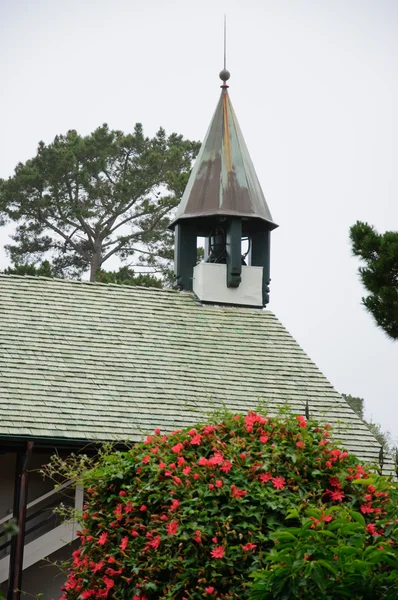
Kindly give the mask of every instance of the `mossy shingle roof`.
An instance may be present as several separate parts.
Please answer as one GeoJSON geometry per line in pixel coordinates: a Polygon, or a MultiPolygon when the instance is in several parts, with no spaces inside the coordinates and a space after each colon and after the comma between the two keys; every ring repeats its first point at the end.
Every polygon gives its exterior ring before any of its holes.
{"type": "Polygon", "coordinates": [[[235,411],[245,411],[263,404],[274,414],[287,403],[296,414],[303,414],[308,399],[311,415],[337,426],[337,437],[362,459],[376,460],[380,448],[367,428],[271,312],[235,307],[202,306],[192,294],[168,290],[97,284],[41,278],[0,276],[0,436],[12,437],[59,438],[74,440],[138,440],[142,434],[158,426],[165,432],[205,419],[204,414],[224,404],[235,411]]]}

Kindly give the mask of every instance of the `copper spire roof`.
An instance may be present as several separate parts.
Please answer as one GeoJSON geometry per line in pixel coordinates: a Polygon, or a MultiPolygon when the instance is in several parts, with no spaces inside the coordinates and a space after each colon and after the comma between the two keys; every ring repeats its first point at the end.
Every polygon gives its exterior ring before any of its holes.
{"type": "Polygon", "coordinates": [[[268,224],[269,230],[277,227],[273,220],[257,176],[231,103],[226,82],[229,77],[229,72],[224,70],[219,74],[223,82],[221,95],[209,128],[206,135],[171,227],[182,219],[204,217],[217,215],[224,216],[239,216],[260,219],[268,224]]]}

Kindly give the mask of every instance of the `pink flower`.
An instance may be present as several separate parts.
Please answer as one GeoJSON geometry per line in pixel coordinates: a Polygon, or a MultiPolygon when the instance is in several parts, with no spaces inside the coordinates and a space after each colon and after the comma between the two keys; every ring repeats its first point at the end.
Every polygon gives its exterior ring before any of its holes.
{"type": "Polygon", "coordinates": [[[272,482],[274,487],[279,490],[284,488],[286,484],[285,478],[278,476],[272,478],[272,482]]]}
{"type": "Polygon", "coordinates": [[[171,521],[166,527],[166,528],[168,535],[174,535],[177,533],[178,529],[178,521],[174,520],[175,521],[171,521]]]}
{"type": "Polygon", "coordinates": [[[333,466],[331,461],[326,461],[325,466],[328,468],[332,468],[332,466],[333,466]]]}
{"type": "Polygon", "coordinates": [[[224,557],[225,551],[225,549],[221,546],[216,546],[210,553],[212,557],[216,559],[220,559],[224,557]]]}
{"type": "Polygon", "coordinates": [[[261,443],[266,443],[268,440],[269,439],[268,436],[264,435],[262,435],[261,437],[260,435],[260,439],[259,437],[261,443]]]}
{"type": "Polygon", "coordinates": [[[128,544],[128,537],[126,536],[125,535],[122,539],[122,540],[119,547],[120,547],[120,549],[124,551],[126,548],[128,544]]]}
{"type": "Polygon", "coordinates": [[[301,440],[297,442],[296,445],[297,448],[303,448],[305,447],[305,443],[301,440]]]}
{"type": "Polygon", "coordinates": [[[217,488],[221,488],[223,485],[223,481],[221,480],[216,480],[215,484],[217,488]]]}
{"type": "Polygon", "coordinates": [[[191,467],[187,466],[182,470],[183,474],[188,475],[189,475],[191,471],[191,467]]]}
{"type": "Polygon", "coordinates": [[[262,473],[259,475],[259,479],[262,483],[266,483],[272,479],[272,475],[268,472],[264,473],[262,473]]]}
{"type": "Polygon", "coordinates": [[[215,589],[213,586],[209,586],[205,588],[205,592],[210,595],[214,593],[215,589]]]}
{"type": "Polygon", "coordinates": [[[208,462],[208,460],[204,457],[200,457],[198,461],[198,465],[201,466],[207,466],[208,462]]]}
{"type": "Polygon", "coordinates": [[[156,428],[154,431],[154,432],[156,435],[160,435],[161,431],[159,428],[156,428]]]}
{"type": "Polygon", "coordinates": [[[172,501],[170,509],[172,510],[176,510],[180,505],[180,501],[177,499],[176,499],[172,500],[172,501]]]}

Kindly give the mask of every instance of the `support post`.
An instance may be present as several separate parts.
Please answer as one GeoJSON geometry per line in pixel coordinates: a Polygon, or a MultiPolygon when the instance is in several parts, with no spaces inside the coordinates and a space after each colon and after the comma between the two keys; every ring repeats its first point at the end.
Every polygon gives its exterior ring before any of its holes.
{"type": "Polygon", "coordinates": [[[174,263],[176,283],[176,287],[183,290],[192,291],[193,270],[196,264],[197,254],[197,241],[195,229],[190,224],[182,223],[178,223],[175,227],[175,238],[174,263]]]}
{"type": "Polygon", "coordinates": [[[28,493],[28,469],[30,460],[33,450],[33,441],[27,442],[25,452],[17,452],[15,479],[14,494],[13,516],[19,531],[13,536],[11,541],[10,564],[7,600],[20,600],[21,596],[21,591],[24,547],[27,503],[28,493]]]}
{"type": "Polygon", "coordinates": [[[238,288],[241,282],[242,260],[241,241],[242,243],[242,222],[240,218],[232,218],[227,222],[226,233],[227,267],[227,288],[238,288]]]}
{"type": "Polygon", "coordinates": [[[259,266],[263,267],[263,306],[267,305],[269,302],[270,269],[270,231],[265,230],[252,233],[251,236],[251,266],[259,266]]]}

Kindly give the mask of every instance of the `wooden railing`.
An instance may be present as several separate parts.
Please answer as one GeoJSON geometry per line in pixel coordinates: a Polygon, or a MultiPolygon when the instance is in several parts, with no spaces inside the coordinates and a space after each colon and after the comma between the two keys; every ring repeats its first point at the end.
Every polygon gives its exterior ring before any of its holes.
{"type": "MultiPolygon", "coordinates": [[[[66,520],[55,510],[61,503],[69,508],[73,508],[77,511],[81,511],[83,506],[83,488],[78,485],[73,489],[74,481],[68,481],[37,498],[28,504],[27,509],[24,558],[23,567],[24,569],[58,550],[75,539],[77,525],[74,520],[66,520]],[[68,489],[73,490],[74,494],[69,497],[66,493],[68,489]]],[[[11,521],[14,515],[10,514],[0,520],[0,559],[0,584],[8,579],[9,558],[11,535],[6,538],[1,535],[5,525],[11,521]]]]}

